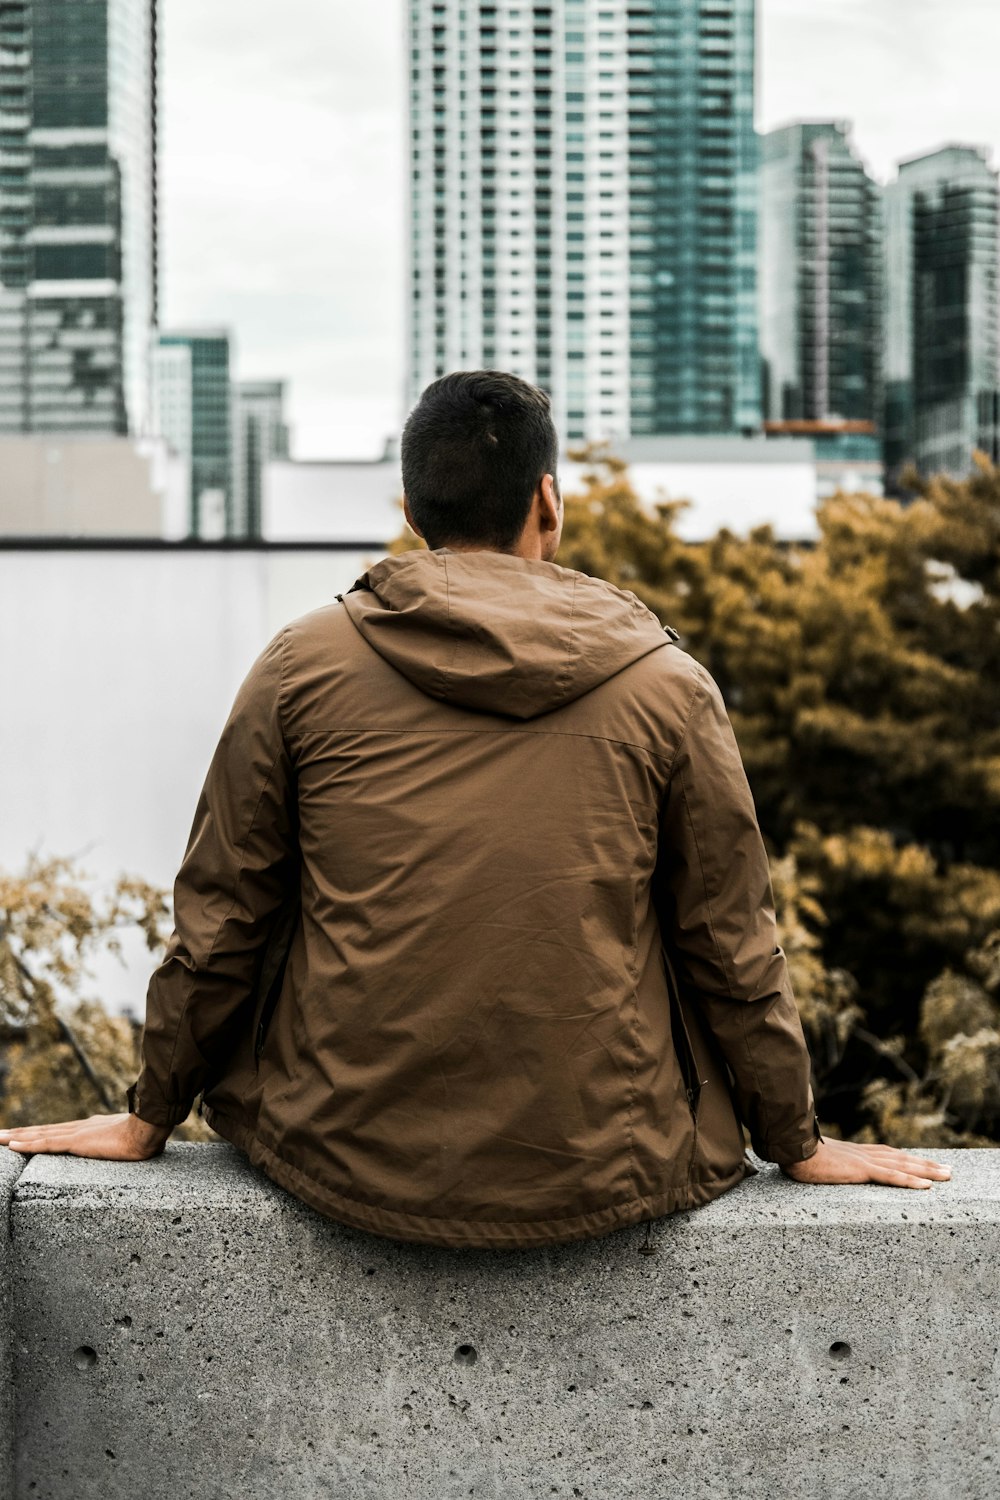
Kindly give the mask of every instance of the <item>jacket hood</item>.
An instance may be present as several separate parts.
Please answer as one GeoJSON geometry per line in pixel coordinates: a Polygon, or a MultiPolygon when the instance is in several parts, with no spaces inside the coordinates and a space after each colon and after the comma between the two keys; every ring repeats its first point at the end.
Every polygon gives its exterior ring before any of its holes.
{"type": "Polygon", "coordinates": [[[677,638],[630,592],[566,567],[490,551],[456,552],[443,548],[410,552],[388,558],[367,571],[341,599],[352,620],[369,645],[404,676],[431,697],[458,706],[525,720],[572,702],[645,655],[677,638]]]}

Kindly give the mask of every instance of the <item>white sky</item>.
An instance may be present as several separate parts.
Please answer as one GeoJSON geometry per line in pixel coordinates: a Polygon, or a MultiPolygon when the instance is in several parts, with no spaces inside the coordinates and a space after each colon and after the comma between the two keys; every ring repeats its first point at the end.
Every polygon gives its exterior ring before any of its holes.
{"type": "MultiPolygon", "coordinates": [[[[162,206],[163,322],[227,324],[234,330],[237,373],[242,377],[286,377],[295,457],[374,456],[403,419],[405,241],[404,0],[255,0],[164,0],[162,206]]],[[[853,119],[857,144],[876,175],[885,180],[897,160],[952,140],[995,146],[1000,140],[1000,95],[995,82],[1000,43],[1000,4],[995,0],[760,0],[758,123],[764,129],[801,116],[853,119]]]]}

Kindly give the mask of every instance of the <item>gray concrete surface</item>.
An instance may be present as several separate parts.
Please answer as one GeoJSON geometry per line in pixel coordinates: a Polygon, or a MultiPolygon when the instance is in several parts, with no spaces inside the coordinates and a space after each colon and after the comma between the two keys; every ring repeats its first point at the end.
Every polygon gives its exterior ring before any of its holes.
{"type": "Polygon", "coordinates": [[[25,1159],[3,1148],[0,1152],[0,1500],[9,1500],[13,1492],[13,1441],[14,1419],[13,1395],[12,1304],[13,1263],[10,1233],[10,1205],[14,1187],[25,1165],[25,1159]]]}
{"type": "Polygon", "coordinates": [[[544,1252],[446,1251],[397,1243],[333,1225],[272,1184],[230,1146],[170,1143],[162,1157],[142,1164],[110,1164],[59,1156],[32,1157],[15,1187],[16,1500],[230,1500],[376,1500],[515,1500],[554,1496],[598,1500],[799,1500],[989,1500],[1000,1491],[1000,1152],[938,1152],[955,1176],[928,1191],[797,1186],[769,1166],[710,1206],[653,1225],[654,1256],[639,1255],[643,1228],[544,1252]]]}

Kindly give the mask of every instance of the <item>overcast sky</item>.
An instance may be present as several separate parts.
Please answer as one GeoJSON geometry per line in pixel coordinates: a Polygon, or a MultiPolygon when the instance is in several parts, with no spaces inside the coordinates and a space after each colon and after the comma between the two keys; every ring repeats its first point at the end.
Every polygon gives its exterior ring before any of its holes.
{"type": "MultiPolygon", "coordinates": [[[[234,332],[238,375],[288,378],[295,457],[374,456],[403,419],[405,132],[404,0],[187,0],[164,0],[162,205],[163,322],[228,324],[234,332]]],[[[886,180],[897,160],[949,141],[1000,144],[997,61],[1000,56],[1000,5],[996,0],[760,0],[758,125],[765,129],[799,116],[853,119],[858,146],[876,175],[886,180]]]]}

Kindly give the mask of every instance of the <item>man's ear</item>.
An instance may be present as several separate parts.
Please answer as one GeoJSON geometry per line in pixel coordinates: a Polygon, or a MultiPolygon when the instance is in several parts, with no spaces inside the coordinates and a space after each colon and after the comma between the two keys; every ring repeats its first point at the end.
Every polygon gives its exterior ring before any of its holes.
{"type": "Polygon", "coordinates": [[[542,530],[555,531],[560,526],[561,496],[552,475],[547,474],[542,477],[539,488],[539,519],[542,530]]]}
{"type": "Polygon", "coordinates": [[[408,499],[404,491],[403,496],[403,506],[404,516],[407,524],[417,537],[424,539],[423,534],[415,522],[410,508],[408,499]]]}

